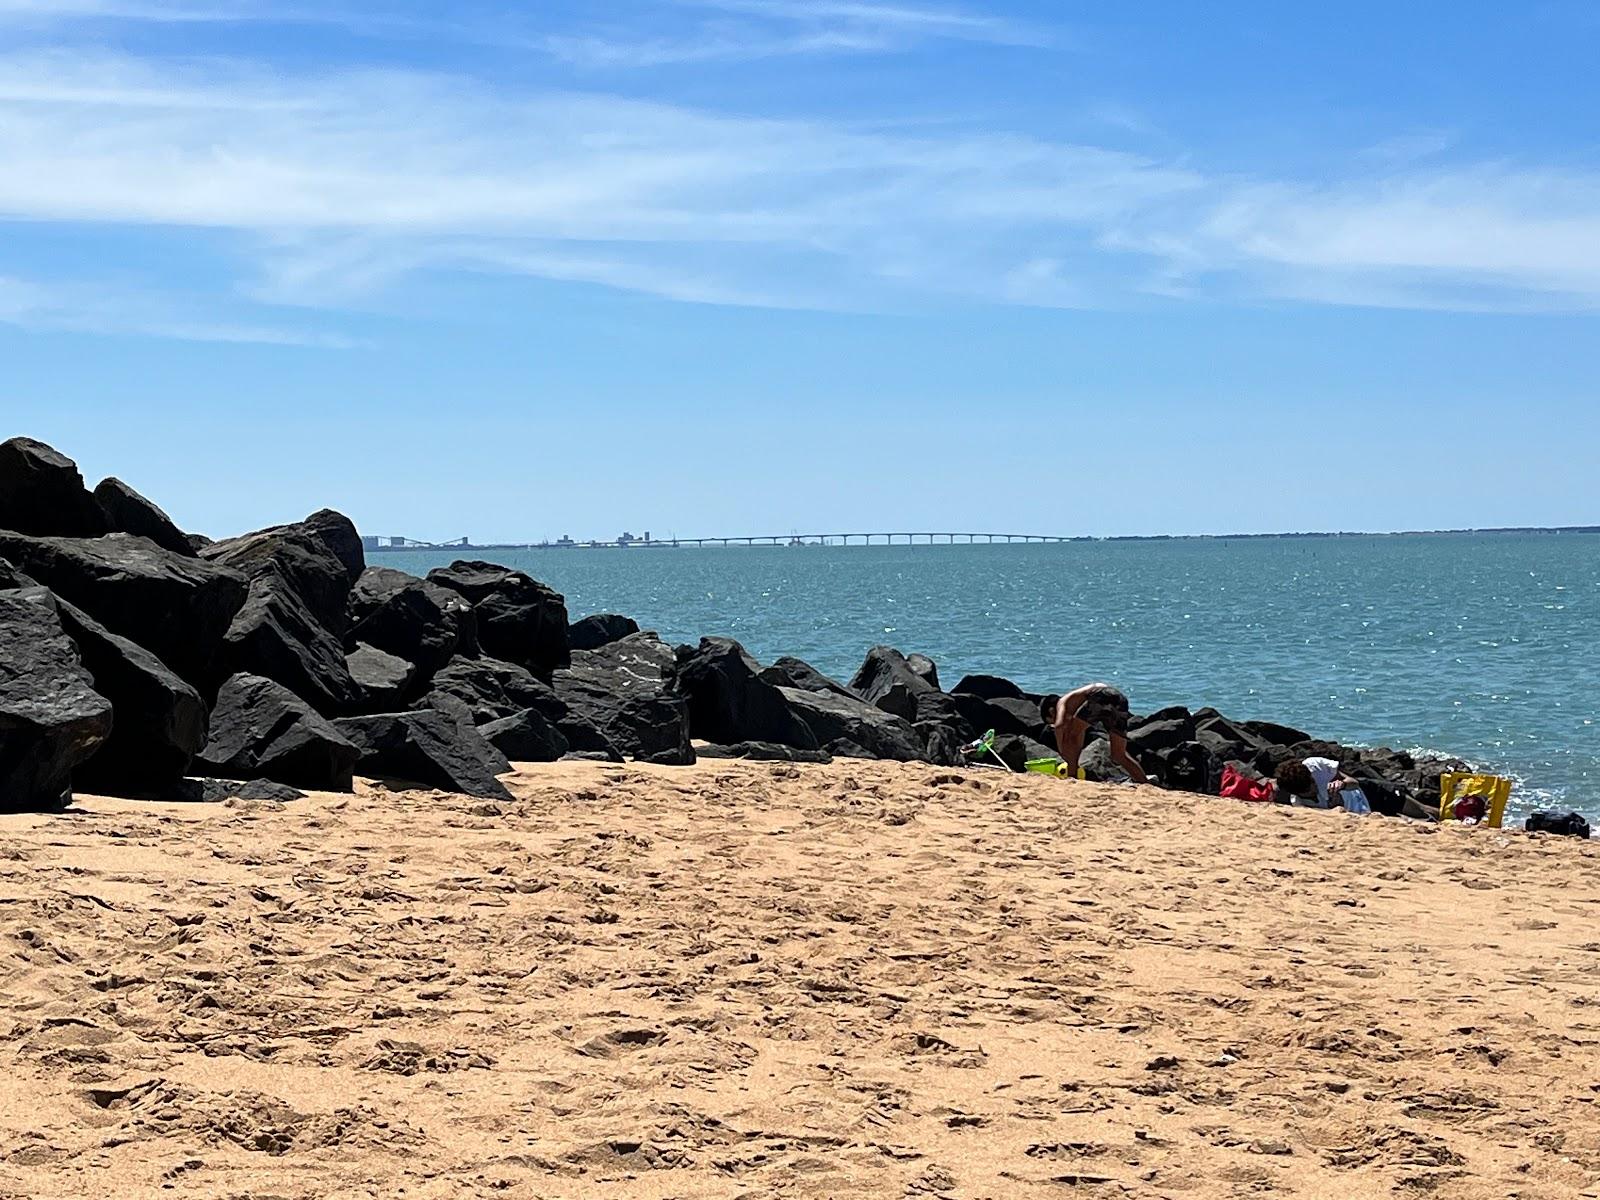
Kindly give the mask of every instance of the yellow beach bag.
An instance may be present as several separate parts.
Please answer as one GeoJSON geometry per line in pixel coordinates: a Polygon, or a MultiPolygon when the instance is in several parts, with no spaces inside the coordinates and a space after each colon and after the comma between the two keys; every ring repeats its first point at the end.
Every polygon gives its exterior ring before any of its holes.
{"type": "Polygon", "coordinates": [[[1480,823],[1490,828],[1500,828],[1512,789],[1512,780],[1487,774],[1447,773],[1441,777],[1440,822],[1467,819],[1468,812],[1476,816],[1480,805],[1463,803],[1471,799],[1480,800],[1482,808],[1480,823]]]}

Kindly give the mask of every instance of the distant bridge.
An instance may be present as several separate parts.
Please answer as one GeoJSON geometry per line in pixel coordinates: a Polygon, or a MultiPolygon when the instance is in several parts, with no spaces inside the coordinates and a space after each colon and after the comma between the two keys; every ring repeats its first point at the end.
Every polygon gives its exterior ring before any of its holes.
{"type": "Polygon", "coordinates": [[[1020,533],[986,532],[911,532],[899,531],[693,537],[660,539],[627,535],[613,540],[574,540],[570,538],[519,543],[472,544],[465,538],[443,543],[429,543],[406,537],[365,538],[367,552],[431,549],[475,550],[600,549],[650,549],[711,546],[736,547],[888,545],[987,544],[1050,544],[1092,540],[1088,538],[1020,533]]]}

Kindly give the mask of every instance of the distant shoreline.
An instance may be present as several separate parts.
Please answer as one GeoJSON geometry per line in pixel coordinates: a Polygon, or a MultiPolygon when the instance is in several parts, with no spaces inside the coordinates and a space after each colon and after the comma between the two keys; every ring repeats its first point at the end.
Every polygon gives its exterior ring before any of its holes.
{"type": "MultiPolygon", "coordinates": [[[[1431,530],[1266,532],[1258,533],[1116,535],[1008,535],[1016,540],[1000,541],[845,542],[829,540],[840,535],[794,535],[790,544],[771,537],[745,538],[683,538],[623,543],[613,541],[417,544],[403,545],[367,544],[366,553],[446,552],[605,549],[664,549],[845,548],[908,546],[1051,544],[1316,539],[1426,537],[1512,535],[1600,535],[1600,524],[1550,527],[1497,527],[1431,530]]],[[[946,535],[897,534],[893,537],[946,537],[946,535]]]]}

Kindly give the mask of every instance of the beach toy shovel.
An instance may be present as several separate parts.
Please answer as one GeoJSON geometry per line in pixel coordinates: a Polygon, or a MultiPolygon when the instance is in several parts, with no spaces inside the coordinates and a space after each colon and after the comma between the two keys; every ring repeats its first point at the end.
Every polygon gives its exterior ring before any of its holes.
{"type": "Polygon", "coordinates": [[[1014,771],[993,749],[993,742],[997,732],[993,729],[989,729],[978,739],[959,748],[961,753],[968,759],[977,759],[986,755],[993,758],[998,764],[1008,771],[1014,771]]]}

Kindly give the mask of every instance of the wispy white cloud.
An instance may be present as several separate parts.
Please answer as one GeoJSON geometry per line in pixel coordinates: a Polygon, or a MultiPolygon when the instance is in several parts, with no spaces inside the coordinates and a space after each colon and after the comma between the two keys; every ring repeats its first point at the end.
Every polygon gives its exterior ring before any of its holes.
{"type": "Polygon", "coordinates": [[[0,274],[0,323],[34,331],[127,335],[189,341],[353,350],[364,343],[353,338],[315,330],[303,330],[248,321],[234,322],[217,319],[203,303],[184,303],[146,288],[128,289],[117,283],[76,283],[44,282],[0,274]]]}
{"type": "Polygon", "coordinates": [[[898,52],[932,41],[949,40],[1014,45],[1042,45],[1048,40],[1042,30],[1013,21],[960,9],[834,0],[641,0],[603,10],[564,30],[512,10],[461,5],[420,14],[413,6],[376,3],[354,5],[273,3],[269,0],[0,0],[0,28],[7,22],[38,26],[88,21],[180,23],[262,23],[337,27],[362,37],[407,41],[435,39],[541,52],[582,67],[611,69],[806,55],[898,52]]]}
{"type": "Polygon", "coordinates": [[[1014,46],[1047,44],[1044,31],[1007,19],[958,9],[829,0],[802,3],[791,0],[671,0],[681,18],[697,12],[712,13],[711,19],[674,21],[670,35],[642,36],[631,28],[577,31],[544,37],[541,45],[551,53],[577,65],[595,68],[645,67],[672,64],[834,54],[900,53],[934,41],[962,41],[1014,46]]]}
{"type": "Polygon", "coordinates": [[[167,22],[233,21],[252,19],[261,11],[241,4],[230,4],[223,0],[120,0],[0,0],[0,22],[12,20],[38,23],[88,19],[167,22]]]}
{"type": "MultiPolygon", "coordinates": [[[[852,309],[897,308],[938,298],[967,302],[1087,306],[1241,297],[1431,307],[1590,310],[1600,304],[1600,173],[1489,163],[1450,169],[1353,161],[1348,179],[1318,182],[1209,175],[1193,166],[1103,148],[941,126],[876,131],[818,121],[749,119],[605,95],[510,91],[451,77],[399,71],[352,71],[293,76],[231,64],[49,54],[0,58],[0,220],[100,227],[141,226],[185,238],[206,230],[211,261],[231,269],[232,294],[266,305],[344,306],[429,272],[493,271],[625,289],[682,301],[852,309]]],[[[240,322],[244,332],[273,332],[281,321],[240,322]]],[[[50,319],[47,303],[21,310],[35,323],[50,319]]]]}

